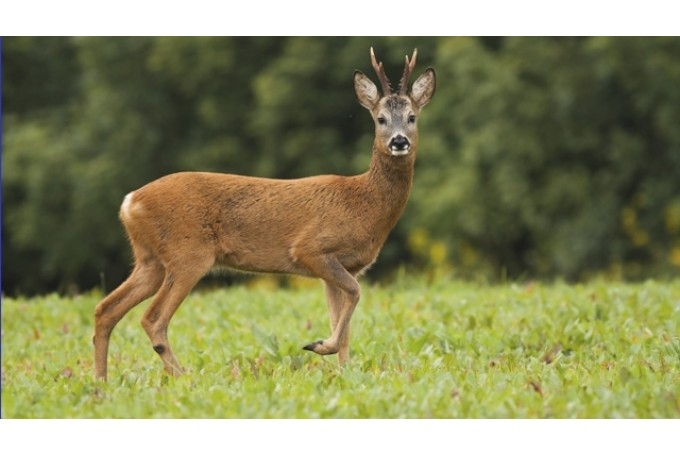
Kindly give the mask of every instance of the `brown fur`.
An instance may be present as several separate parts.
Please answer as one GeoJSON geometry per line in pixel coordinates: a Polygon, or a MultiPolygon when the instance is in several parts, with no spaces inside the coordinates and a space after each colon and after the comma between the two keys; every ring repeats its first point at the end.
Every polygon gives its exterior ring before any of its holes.
{"type": "Polygon", "coordinates": [[[95,376],[106,380],[108,343],[113,328],[128,311],[142,301],[155,295],[141,323],[169,373],[180,374],[182,369],[172,352],[167,337],[168,324],[179,305],[202,277],[215,267],[224,267],[243,271],[294,274],[320,278],[324,281],[332,331],[330,338],[307,345],[305,349],[324,355],[338,353],[341,365],[349,359],[349,323],[360,294],[360,288],[356,278],[374,262],[389,233],[403,212],[411,189],[418,138],[415,117],[433,95],[435,86],[434,70],[428,69],[415,83],[411,94],[379,94],[374,84],[360,72],[355,72],[355,90],[360,103],[370,111],[377,127],[370,168],[366,173],[351,177],[324,175],[292,180],[278,180],[216,173],[186,172],[169,175],[152,182],[126,196],[120,211],[135,256],[135,266],[129,278],[100,302],[95,309],[95,376]]]}

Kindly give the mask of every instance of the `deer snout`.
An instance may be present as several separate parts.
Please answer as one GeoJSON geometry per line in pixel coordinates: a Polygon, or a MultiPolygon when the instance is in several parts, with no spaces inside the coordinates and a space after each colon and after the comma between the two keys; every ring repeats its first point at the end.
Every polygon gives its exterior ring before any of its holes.
{"type": "Polygon", "coordinates": [[[389,147],[390,151],[393,156],[402,156],[408,154],[411,144],[409,139],[400,134],[395,136],[391,139],[389,143],[389,147]]]}

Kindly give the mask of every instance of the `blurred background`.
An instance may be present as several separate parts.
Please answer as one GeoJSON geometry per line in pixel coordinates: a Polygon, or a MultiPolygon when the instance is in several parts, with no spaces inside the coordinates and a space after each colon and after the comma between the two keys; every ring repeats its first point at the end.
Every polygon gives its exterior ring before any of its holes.
{"type": "Polygon", "coordinates": [[[109,292],[128,275],[132,259],[117,211],[125,194],[162,175],[187,169],[286,178],[323,174],[357,174],[367,170],[373,136],[371,116],[354,98],[352,72],[358,68],[375,80],[368,52],[372,45],[394,83],[400,79],[405,55],[418,48],[417,75],[430,65],[437,71],[437,92],[419,120],[421,138],[414,187],[408,207],[367,278],[388,281],[399,271],[430,274],[442,271],[455,278],[488,280],[562,279],[576,281],[602,276],[613,279],[671,278],[680,273],[680,38],[566,37],[391,37],[83,38],[10,37],[2,39],[2,293],[12,295],[83,292],[98,287],[109,292]]]}

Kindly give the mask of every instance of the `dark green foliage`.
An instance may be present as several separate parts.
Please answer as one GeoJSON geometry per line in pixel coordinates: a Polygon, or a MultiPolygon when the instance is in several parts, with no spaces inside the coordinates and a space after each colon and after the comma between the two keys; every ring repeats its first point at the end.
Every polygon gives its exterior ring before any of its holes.
{"type": "Polygon", "coordinates": [[[449,241],[459,261],[491,268],[497,274],[504,270],[510,275],[583,277],[597,271],[621,267],[625,276],[638,277],[679,266],[680,128],[680,40],[668,38],[507,38],[490,50],[484,41],[473,39],[450,39],[438,41],[436,62],[440,83],[437,100],[423,122],[429,136],[419,175],[427,174],[415,187],[414,203],[420,216],[411,219],[449,241]]]}
{"type": "Polygon", "coordinates": [[[423,266],[453,266],[462,273],[484,273],[490,276],[565,276],[576,279],[604,270],[630,277],[674,273],[680,265],[680,95],[680,38],[363,38],[256,37],[222,38],[10,38],[3,39],[3,241],[3,292],[28,294],[116,286],[129,271],[130,255],[117,213],[123,195],[151,180],[177,170],[204,170],[286,178],[323,173],[354,174],[367,169],[373,132],[369,115],[355,100],[351,81],[354,68],[372,74],[367,50],[372,44],[395,85],[401,77],[404,55],[419,47],[418,73],[432,65],[438,74],[437,94],[421,118],[421,146],[412,200],[370,275],[383,276],[407,261],[423,266]]]}

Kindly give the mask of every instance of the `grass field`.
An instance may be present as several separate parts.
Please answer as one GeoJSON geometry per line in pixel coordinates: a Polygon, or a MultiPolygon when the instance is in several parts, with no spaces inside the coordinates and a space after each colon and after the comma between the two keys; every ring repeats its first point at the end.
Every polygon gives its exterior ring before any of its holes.
{"type": "Polygon", "coordinates": [[[351,364],[339,369],[334,356],[324,358],[300,349],[303,345],[329,335],[327,312],[321,283],[287,289],[242,286],[192,294],[175,315],[169,333],[174,352],[189,373],[177,379],[166,376],[139,322],[146,303],[134,309],[115,329],[111,341],[108,384],[92,379],[92,312],[101,296],[96,294],[67,298],[54,295],[30,299],[2,298],[2,418],[676,418],[680,417],[680,282],[632,284],[599,282],[583,285],[527,283],[493,286],[442,280],[428,284],[422,279],[406,279],[390,286],[363,286],[363,294],[352,323],[351,364]]]}

